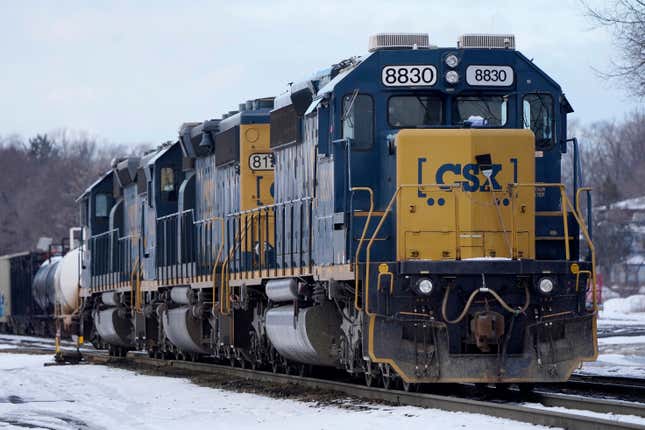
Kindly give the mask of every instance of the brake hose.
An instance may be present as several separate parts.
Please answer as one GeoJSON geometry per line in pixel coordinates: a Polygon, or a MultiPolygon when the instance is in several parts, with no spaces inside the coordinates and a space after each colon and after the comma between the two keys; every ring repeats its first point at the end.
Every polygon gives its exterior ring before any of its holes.
{"type": "Polygon", "coordinates": [[[446,313],[449,294],[452,287],[447,287],[444,296],[442,304],[442,316],[445,321],[450,324],[455,324],[460,322],[463,320],[471,306],[478,293],[489,293],[499,302],[501,306],[509,312],[515,315],[525,312],[530,303],[530,296],[528,287],[525,285],[525,304],[520,308],[514,309],[507,304],[495,291],[486,287],[481,287],[471,293],[462,312],[456,319],[452,320],[448,319],[446,313]]]}

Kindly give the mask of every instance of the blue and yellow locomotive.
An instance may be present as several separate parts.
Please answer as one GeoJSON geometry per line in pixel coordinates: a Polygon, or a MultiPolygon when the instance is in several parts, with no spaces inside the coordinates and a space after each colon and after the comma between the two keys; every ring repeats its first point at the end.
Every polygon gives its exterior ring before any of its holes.
{"type": "Polygon", "coordinates": [[[281,96],[248,101],[219,119],[183,124],[177,139],[142,157],[120,160],[79,198],[86,240],[83,247],[82,308],[84,335],[118,355],[137,348],[155,355],[187,357],[210,356],[243,365],[271,367],[274,371],[305,370],[310,366],[340,367],[372,384],[453,382],[524,383],[567,380],[574,368],[596,356],[596,303],[586,303],[587,290],[594,288],[594,249],[579,202],[587,188],[562,185],[561,161],[568,148],[566,115],[573,111],[558,84],[514,48],[513,35],[464,35],[456,48],[434,48],[424,34],[381,34],[371,37],[369,56],[345,60],[292,85],[281,96]]]}

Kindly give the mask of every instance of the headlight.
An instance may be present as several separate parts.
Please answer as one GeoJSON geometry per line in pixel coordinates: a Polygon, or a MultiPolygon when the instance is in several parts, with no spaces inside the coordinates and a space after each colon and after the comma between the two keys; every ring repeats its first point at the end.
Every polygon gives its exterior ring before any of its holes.
{"type": "Polygon", "coordinates": [[[456,67],[459,63],[459,60],[457,56],[453,54],[450,54],[445,58],[445,62],[448,67],[452,68],[456,67]]]}
{"type": "Polygon", "coordinates": [[[450,71],[448,71],[445,76],[446,81],[450,84],[456,84],[459,80],[459,75],[456,71],[452,70],[450,71]]]}
{"type": "Polygon", "coordinates": [[[433,284],[431,280],[429,279],[422,279],[417,282],[416,288],[419,293],[425,295],[427,295],[431,293],[433,289],[433,284]]]}
{"type": "Polygon", "coordinates": [[[554,286],[554,282],[551,278],[545,277],[546,278],[541,278],[538,283],[538,287],[541,293],[546,294],[550,294],[553,290],[554,286]]]}

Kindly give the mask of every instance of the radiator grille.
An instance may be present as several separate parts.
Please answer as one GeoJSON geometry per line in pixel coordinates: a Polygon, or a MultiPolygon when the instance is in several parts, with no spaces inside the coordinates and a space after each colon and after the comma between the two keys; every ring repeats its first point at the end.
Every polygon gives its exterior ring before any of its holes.
{"type": "Polygon", "coordinates": [[[405,48],[429,48],[429,38],[428,34],[422,33],[381,33],[370,36],[368,49],[370,53],[380,49],[405,48]]]}
{"type": "Polygon", "coordinates": [[[482,48],[505,49],[515,49],[515,39],[514,35],[507,34],[505,35],[481,34],[468,34],[460,36],[458,43],[458,48],[482,48]]]}

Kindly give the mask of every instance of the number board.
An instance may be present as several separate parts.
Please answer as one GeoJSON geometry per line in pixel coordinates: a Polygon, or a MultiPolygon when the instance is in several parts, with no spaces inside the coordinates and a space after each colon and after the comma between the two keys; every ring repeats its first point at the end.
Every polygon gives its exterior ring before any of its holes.
{"type": "Polygon", "coordinates": [[[513,84],[514,78],[513,69],[509,66],[476,65],[467,66],[466,73],[466,82],[471,86],[509,86],[513,84]]]}
{"type": "Polygon", "coordinates": [[[249,155],[249,167],[252,171],[263,170],[273,170],[275,165],[274,160],[274,155],[271,153],[253,153],[249,155]]]}
{"type": "Polygon", "coordinates": [[[435,66],[431,65],[393,65],[391,66],[385,66],[382,71],[382,83],[386,86],[431,86],[435,84],[437,80],[437,70],[435,66]]]}

